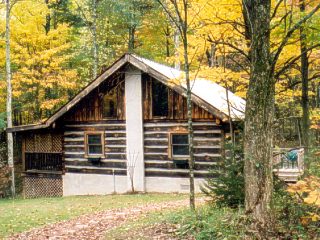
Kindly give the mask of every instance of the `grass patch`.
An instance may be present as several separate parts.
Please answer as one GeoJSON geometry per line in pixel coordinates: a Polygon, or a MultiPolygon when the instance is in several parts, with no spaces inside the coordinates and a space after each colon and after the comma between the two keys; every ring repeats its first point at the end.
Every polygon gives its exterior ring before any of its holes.
{"type": "Polygon", "coordinates": [[[166,222],[171,214],[175,214],[175,211],[169,210],[163,210],[160,212],[158,211],[146,213],[138,219],[126,221],[125,223],[120,226],[109,231],[106,235],[106,240],[119,240],[126,239],[128,240],[133,239],[146,240],[150,239],[150,236],[148,236],[148,228],[149,228],[158,223],[162,223],[166,222]]]}
{"type": "Polygon", "coordinates": [[[196,214],[192,213],[190,210],[186,210],[173,214],[168,215],[167,221],[174,224],[176,224],[180,227],[177,230],[177,235],[182,239],[186,236],[191,235],[195,237],[195,239],[203,240],[216,239],[214,240],[225,239],[231,240],[236,239],[244,239],[245,237],[244,229],[238,227],[241,222],[243,217],[243,213],[242,209],[235,209],[225,208],[205,205],[199,208],[198,207],[196,214]]]}
{"type": "Polygon", "coordinates": [[[217,240],[222,239],[245,239],[245,234],[243,229],[239,229],[239,223],[242,219],[242,210],[235,210],[228,208],[211,207],[205,204],[197,209],[196,214],[192,213],[189,209],[185,208],[173,211],[154,212],[147,215],[137,221],[131,221],[127,222],[120,227],[114,229],[107,233],[106,239],[114,239],[118,240],[123,239],[137,239],[141,240],[150,238],[150,228],[159,228],[161,229],[153,229],[151,232],[156,233],[162,229],[161,223],[166,226],[171,226],[175,229],[168,229],[171,231],[167,234],[170,238],[181,239],[191,239],[190,237],[202,240],[208,240],[213,239],[217,240]]]}
{"type": "Polygon", "coordinates": [[[47,224],[69,219],[81,215],[109,209],[122,208],[141,204],[163,202],[182,199],[186,198],[186,195],[178,194],[141,194],[137,195],[119,195],[97,196],[77,196],[73,197],[51,198],[6,200],[0,200],[0,239],[11,234],[24,231],[47,224]]]}

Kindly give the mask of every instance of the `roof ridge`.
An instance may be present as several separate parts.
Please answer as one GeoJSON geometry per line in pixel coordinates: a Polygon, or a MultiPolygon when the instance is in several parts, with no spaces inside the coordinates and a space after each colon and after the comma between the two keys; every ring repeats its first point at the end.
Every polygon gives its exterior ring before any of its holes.
{"type": "Polygon", "coordinates": [[[177,69],[171,66],[161,63],[158,62],[154,60],[147,58],[141,56],[134,53],[131,53],[129,54],[138,59],[140,59],[152,62],[152,63],[164,66],[165,67],[169,68],[175,71],[184,72],[180,70],[182,69],[177,69]]]}

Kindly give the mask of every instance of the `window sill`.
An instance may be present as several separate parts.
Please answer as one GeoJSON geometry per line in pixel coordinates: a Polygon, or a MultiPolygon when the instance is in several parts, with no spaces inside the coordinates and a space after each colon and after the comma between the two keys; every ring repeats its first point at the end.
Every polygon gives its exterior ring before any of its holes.
{"type": "Polygon", "coordinates": [[[89,158],[87,159],[92,158],[103,158],[104,157],[103,153],[102,155],[85,155],[85,158],[89,158]]]}

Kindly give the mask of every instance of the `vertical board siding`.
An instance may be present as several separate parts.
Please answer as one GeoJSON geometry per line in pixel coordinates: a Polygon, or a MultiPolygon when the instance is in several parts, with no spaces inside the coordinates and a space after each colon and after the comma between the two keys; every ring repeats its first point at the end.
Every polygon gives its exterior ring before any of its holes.
{"type": "Polygon", "coordinates": [[[92,122],[72,124],[68,124],[65,126],[64,139],[64,150],[63,154],[65,162],[65,168],[66,172],[87,173],[114,174],[117,175],[126,175],[126,129],[125,122],[121,121],[116,122],[92,122]],[[85,131],[94,131],[93,130],[102,131],[104,132],[105,142],[105,154],[99,163],[94,163],[90,161],[85,156],[85,131]]]}
{"type": "MultiPolygon", "coordinates": [[[[151,121],[144,123],[144,135],[145,155],[144,153],[145,162],[146,176],[171,177],[188,177],[188,169],[181,169],[176,165],[170,155],[170,133],[187,132],[187,123],[174,121],[166,122],[160,122],[151,121]]],[[[208,171],[210,168],[215,166],[216,162],[220,159],[222,150],[221,148],[222,134],[223,134],[221,126],[212,121],[201,122],[194,122],[194,144],[195,166],[195,177],[202,178],[208,176],[208,171]]]]}
{"type": "Polygon", "coordinates": [[[113,120],[125,120],[125,96],[124,81],[123,76],[120,76],[113,81],[112,82],[112,78],[107,80],[99,87],[91,92],[66,114],[63,119],[65,121],[81,122],[90,121],[99,121],[104,119],[103,114],[103,97],[112,89],[116,88],[117,92],[117,116],[113,120]]]}
{"type": "MultiPolygon", "coordinates": [[[[169,88],[168,95],[168,116],[160,119],[165,120],[187,120],[187,103],[186,98],[173,90],[169,88]]],[[[155,118],[152,115],[152,81],[158,81],[145,74],[143,76],[143,85],[142,83],[143,90],[143,94],[144,120],[151,120],[155,118]]],[[[198,120],[215,120],[215,117],[204,109],[193,103],[193,110],[192,115],[193,119],[198,120]]]]}

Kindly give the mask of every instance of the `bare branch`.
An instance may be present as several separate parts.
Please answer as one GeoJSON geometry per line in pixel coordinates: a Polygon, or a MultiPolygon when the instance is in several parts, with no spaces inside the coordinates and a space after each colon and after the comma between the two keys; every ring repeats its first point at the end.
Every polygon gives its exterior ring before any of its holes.
{"type": "Polygon", "coordinates": [[[209,37],[208,41],[212,43],[215,43],[216,45],[223,44],[221,45],[226,45],[235,50],[242,55],[250,62],[250,58],[248,54],[243,51],[243,50],[236,46],[231,43],[223,41],[216,41],[212,39],[209,37]]]}
{"type": "Polygon", "coordinates": [[[278,10],[278,9],[283,2],[285,0],[279,0],[275,7],[275,8],[271,17],[272,20],[276,15],[278,10]]]}
{"type": "Polygon", "coordinates": [[[284,64],[284,65],[280,70],[275,73],[275,75],[274,75],[276,80],[287,70],[297,61],[299,60],[302,54],[306,54],[305,53],[310,51],[318,47],[320,47],[320,43],[315,45],[314,45],[308,48],[300,54],[297,56],[293,58],[288,59],[284,64]]]}

